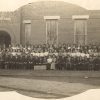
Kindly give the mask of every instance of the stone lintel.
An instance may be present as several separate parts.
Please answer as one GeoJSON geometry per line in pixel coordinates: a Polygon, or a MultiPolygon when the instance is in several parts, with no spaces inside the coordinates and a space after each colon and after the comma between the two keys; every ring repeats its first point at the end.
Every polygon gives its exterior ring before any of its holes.
{"type": "Polygon", "coordinates": [[[23,20],[23,23],[26,24],[31,24],[31,20],[23,20]]]}
{"type": "Polygon", "coordinates": [[[44,19],[47,20],[56,20],[60,19],[60,16],[44,16],[44,19]]]}
{"type": "Polygon", "coordinates": [[[74,20],[85,20],[89,19],[89,15],[73,15],[72,18],[74,20]]]}

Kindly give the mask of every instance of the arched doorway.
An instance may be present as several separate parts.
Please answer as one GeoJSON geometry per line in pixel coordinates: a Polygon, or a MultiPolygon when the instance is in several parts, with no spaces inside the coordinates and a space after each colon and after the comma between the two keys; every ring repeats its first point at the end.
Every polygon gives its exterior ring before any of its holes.
{"type": "Polygon", "coordinates": [[[0,47],[4,47],[2,46],[8,47],[11,43],[11,38],[9,34],[10,33],[8,33],[5,31],[0,31],[0,47]]]}

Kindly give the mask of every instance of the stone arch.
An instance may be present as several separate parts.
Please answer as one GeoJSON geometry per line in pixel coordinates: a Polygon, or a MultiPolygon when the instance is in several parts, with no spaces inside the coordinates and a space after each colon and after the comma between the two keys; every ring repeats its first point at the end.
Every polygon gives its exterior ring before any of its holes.
{"type": "Polygon", "coordinates": [[[9,34],[11,38],[11,43],[16,43],[16,39],[14,34],[12,30],[5,28],[0,28],[0,31],[3,31],[9,34]]]}
{"type": "Polygon", "coordinates": [[[5,47],[3,46],[8,47],[9,47],[9,46],[11,43],[11,36],[9,35],[10,34],[5,31],[0,31],[0,47],[5,47]]]}

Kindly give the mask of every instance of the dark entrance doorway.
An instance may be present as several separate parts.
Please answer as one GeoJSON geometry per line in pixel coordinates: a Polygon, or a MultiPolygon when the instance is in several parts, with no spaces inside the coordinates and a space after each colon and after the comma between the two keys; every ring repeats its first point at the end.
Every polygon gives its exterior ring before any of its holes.
{"type": "Polygon", "coordinates": [[[9,46],[11,43],[11,38],[9,34],[10,33],[8,33],[4,31],[0,31],[0,47],[5,47],[3,46],[8,47],[9,47],[9,46]]]}

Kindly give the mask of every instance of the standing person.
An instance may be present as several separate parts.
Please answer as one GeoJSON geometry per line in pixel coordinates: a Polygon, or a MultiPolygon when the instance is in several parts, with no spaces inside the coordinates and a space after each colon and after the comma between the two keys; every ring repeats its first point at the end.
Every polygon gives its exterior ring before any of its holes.
{"type": "Polygon", "coordinates": [[[66,68],[67,70],[71,70],[71,56],[68,55],[66,58],[66,68]]]}
{"type": "Polygon", "coordinates": [[[19,69],[19,60],[20,60],[17,54],[15,57],[15,69],[19,69]]]}
{"type": "Polygon", "coordinates": [[[51,68],[52,59],[50,55],[47,59],[47,70],[50,70],[51,68]]]}
{"type": "Polygon", "coordinates": [[[58,59],[58,69],[61,70],[62,70],[63,59],[61,55],[60,55],[58,59]]]}
{"type": "Polygon", "coordinates": [[[55,66],[57,70],[60,70],[60,56],[57,56],[56,61],[56,65],[55,66]]]}
{"type": "Polygon", "coordinates": [[[21,60],[22,65],[22,69],[25,69],[25,64],[26,66],[25,59],[25,54],[23,54],[21,60]]]}
{"type": "Polygon", "coordinates": [[[13,56],[12,57],[12,65],[11,69],[16,69],[16,57],[17,55],[13,56]]]}
{"type": "MultiPolygon", "coordinates": [[[[3,68],[8,69],[8,60],[9,58],[7,53],[6,52],[5,59],[5,67],[3,68]]],[[[0,63],[2,60],[1,55],[0,57],[0,63]]]]}
{"type": "Polygon", "coordinates": [[[63,56],[61,56],[60,63],[60,70],[65,70],[66,68],[66,58],[63,56]]]}
{"type": "Polygon", "coordinates": [[[52,58],[51,69],[54,70],[55,70],[56,56],[54,54],[52,58]]]}
{"type": "Polygon", "coordinates": [[[90,56],[89,61],[89,66],[88,70],[90,71],[94,70],[94,60],[93,56],[90,56]]]}
{"type": "Polygon", "coordinates": [[[2,68],[2,51],[0,47],[0,68],[2,68]]]}
{"type": "Polygon", "coordinates": [[[25,65],[24,68],[26,70],[28,66],[28,55],[26,53],[24,60],[25,65]]]}
{"type": "Polygon", "coordinates": [[[33,69],[34,71],[34,59],[33,55],[30,55],[30,69],[33,69]]]}
{"type": "Polygon", "coordinates": [[[5,67],[5,63],[6,51],[4,48],[2,51],[2,55],[1,58],[2,56],[1,63],[3,70],[5,67]]]}

